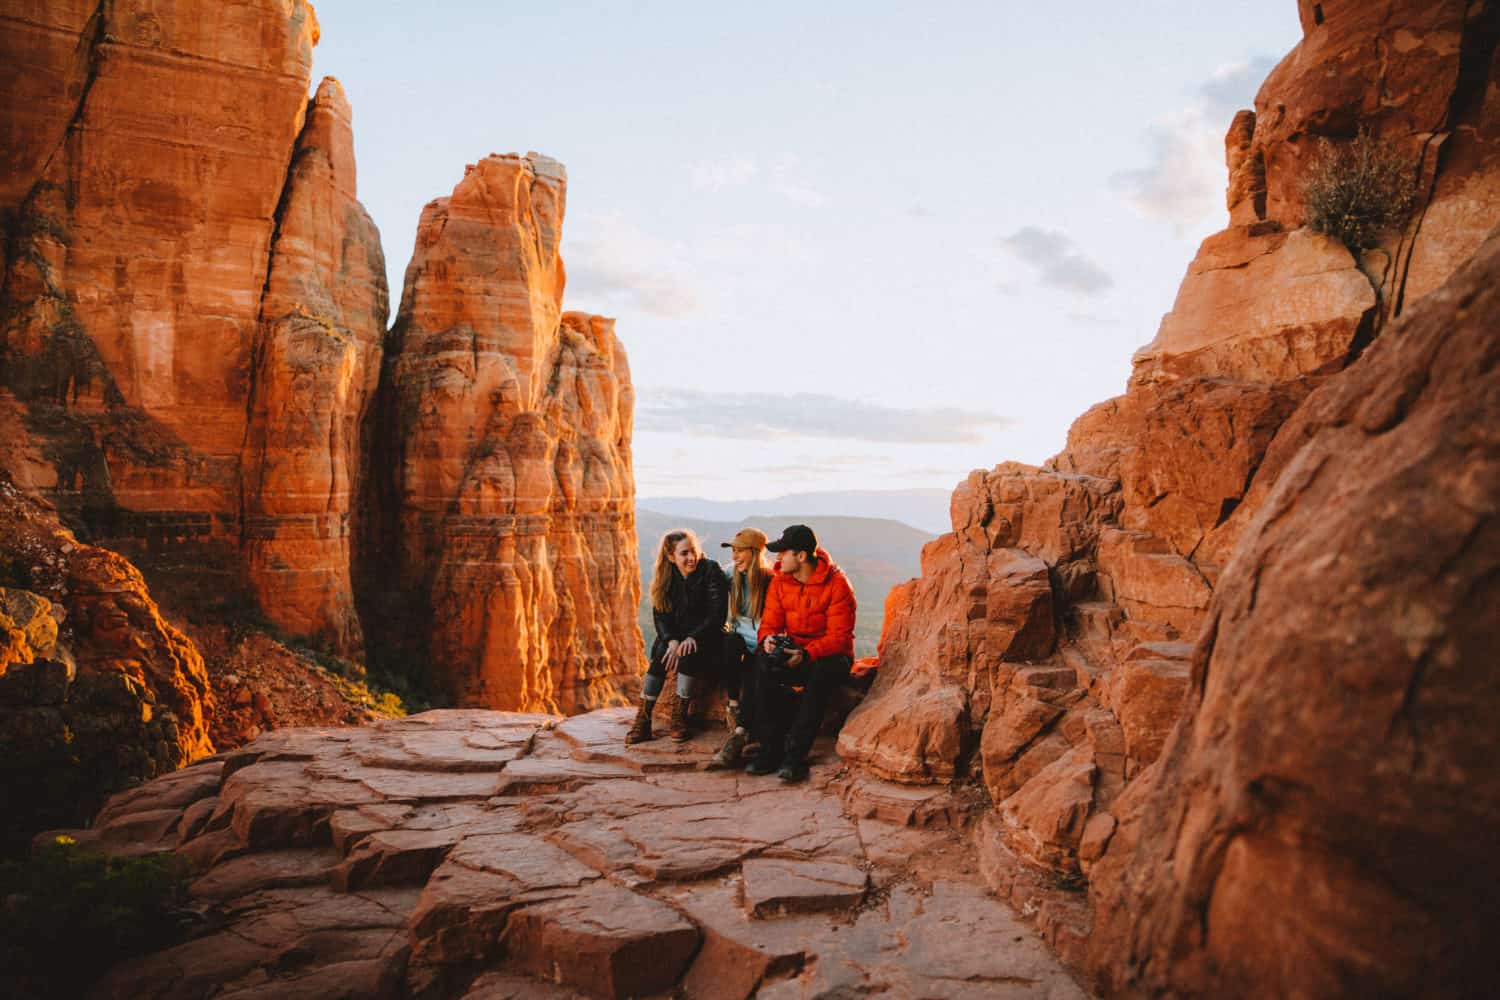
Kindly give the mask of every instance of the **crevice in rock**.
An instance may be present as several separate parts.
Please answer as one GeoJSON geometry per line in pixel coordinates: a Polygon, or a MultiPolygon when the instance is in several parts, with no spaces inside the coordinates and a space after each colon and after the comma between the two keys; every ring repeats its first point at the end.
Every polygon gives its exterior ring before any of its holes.
{"type": "Polygon", "coordinates": [[[101,0],[80,34],[80,48],[87,48],[87,69],[74,111],[59,140],[58,144],[45,160],[38,175],[38,184],[44,182],[51,170],[53,161],[65,148],[70,139],[81,124],[93,86],[98,78],[100,60],[99,50],[106,37],[106,7],[109,0],[101,0]]]}

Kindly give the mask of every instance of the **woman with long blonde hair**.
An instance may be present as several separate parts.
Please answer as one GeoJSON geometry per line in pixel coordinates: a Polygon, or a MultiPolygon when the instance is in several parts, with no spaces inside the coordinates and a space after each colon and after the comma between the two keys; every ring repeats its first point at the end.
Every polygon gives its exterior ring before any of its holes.
{"type": "Polygon", "coordinates": [[[636,717],[625,738],[627,745],[651,739],[651,713],[665,683],[667,670],[674,667],[677,673],[676,700],[672,713],[670,737],[679,742],[688,739],[687,711],[697,678],[709,676],[722,657],[723,628],[728,608],[724,574],[715,561],[705,558],[694,532],[684,528],[667,531],[659,543],[650,593],[656,636],[650,651],[649,664],[636,717]]]}
{"type": "Polygon", "coordinates": [[[752,725],[748,713],[755,700],[746,688],[754,675],[753,664],[758,641],[757,636],[766,596],[774,569],[766,554],[767,536],[761,530],[746,527],[737,532],[733,539],[720,545],[731,549],[733,564],[729,594],[723,661],[723,675],[728,701],[729,737],[707,767],[714,770],[735,767],[740,763],[752,725]]]}

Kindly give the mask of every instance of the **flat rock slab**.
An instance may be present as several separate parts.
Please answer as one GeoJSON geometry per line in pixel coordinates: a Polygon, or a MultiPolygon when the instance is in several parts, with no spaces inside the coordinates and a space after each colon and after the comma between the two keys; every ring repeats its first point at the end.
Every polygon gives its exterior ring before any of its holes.
{"type": "Polygon", "coordinates": [[[604,997],[684,995],[697,998],[858,995],[1075,997],[1080,995],[1034,932],[985,892],[971,843],[946,825],[963,806],[948,791],[849,781],[838,758],[825,755],[805,784],[701,768],[717,747],[717,731],[690,742],[622,746],[631,711],[612,710],[565,720],[458,709],[347,730],[285,731],[114,799],[98,828],[78,834],[112,855],[175,847],[203,872],[190,887],[212,932],[114,969],[106,983],[110,995],[220,996],[244,999],[333,996],[604,997]]]}
{"type": "Polygon", "coordinates": [[[868,873],[854,865],[773,858],[757,858],[746,861],[742,867],[744,902],[747,912],[756,917],[765,917],[786,913],[811,912],[852,908],[863,900],[868,884],[868,873]]]}
{"type": "Polygon", "coordinates": [[[567,898],[521,909],[511,916],[504,938],[505,952],[520,969],[575,987],[592,996],[620,998],[666,991],[676,983],[699,944],[698,928],[667,904],[613,885],[600,883],[567,898]]]}
{"type": "Polygon", "coordinates": [[[508,765],[499,778],[498,786],[493,793],[499,795],[513,795],[572,789],[590,781],[638,776],[639,769],[614,763],[582,761],[570,758],[553,759],[525,758],[508,765]]]}
{"type": "Polygon", "coordinates": [[[245,854],[220,863],[190,885],[189,890],[193,896],[202,899],[229,899],[268,889],[326,884],[338,859],[336,853],[330,849],[307,848],[245,854]]]}

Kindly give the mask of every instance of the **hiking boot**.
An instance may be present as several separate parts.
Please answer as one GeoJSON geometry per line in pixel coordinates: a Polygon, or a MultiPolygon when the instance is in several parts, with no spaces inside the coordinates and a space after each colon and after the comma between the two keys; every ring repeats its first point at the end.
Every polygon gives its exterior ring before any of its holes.
{"type": "Polygon", "coordinates": [[[679,697],[674,701],[671,713],[669,737],[672,741],[680,743],[686,741],[689,737],[688,717],[689,703],[687,698],[679,697]]]}
{"type": "Polygon", "coordinates": [[[651,715],[652,703],[648,702],[643,699],[640,704],[637,714],[623,741],[627,745],[652,740],[651,715]]]}
{"type": "Polygon", "coordinates": [[[717,770],[737,768],[740,764],[747,738],[745,733],[736,733],[732,732],[724,744],[707,765],[706,770],[717,770]]]}
{"type": "Polygon", "coordinates": [[[758,752],[746,769],[748,774],[756,776],[769,775],[776,771],[780,763],[780,756],[767,754],[764,749],[758,752]]]}
{"type": "Polygon", "coordinates": [[[777,772],[778,779],[787,784],[799,783],[806,780],[809,775],[809,768],[806,762],[787,760],[777,772]]]}

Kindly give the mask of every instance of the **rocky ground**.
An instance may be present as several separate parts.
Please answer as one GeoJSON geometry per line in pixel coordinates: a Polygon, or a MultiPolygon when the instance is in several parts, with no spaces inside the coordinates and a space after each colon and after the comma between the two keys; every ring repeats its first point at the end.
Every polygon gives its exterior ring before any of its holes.
{"type": "Polygon", "coordinates": [[[702,769],[722,731],[712,730],[679,747],[664,738],[626,749],[627,710],[605,710],[570,718],[454,709],[356,728],[283,730],[113,798],[81,840],[118,854],[177,849],[198,867],[190,892],[205,916],[201,934],[182,944],[114,969],[97,994],[122,997],[525,996],[763,996],[1083,997],[1087,995],[1018,915],[987,893],[963,828],[962,793],[891,785],[850,774],[825,745],[806,785],[702,769]]]}

